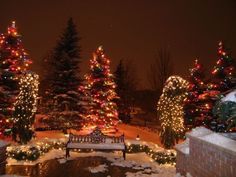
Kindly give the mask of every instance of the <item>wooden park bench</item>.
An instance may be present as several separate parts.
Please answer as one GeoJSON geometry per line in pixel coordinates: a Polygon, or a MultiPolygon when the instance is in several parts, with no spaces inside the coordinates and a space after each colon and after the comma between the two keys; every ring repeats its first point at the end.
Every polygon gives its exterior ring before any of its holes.
{"type": "Polygon", "coordinates": [[[70,134],[69,136],[69,140],[66,145],[66,157],[69,157],[70,155],[70,150],[75,149],[83,149],[102,150],[107,150],[122,151],[123,153],[123,157],[125,160],[126,156],[126,147],[124,139],[124,135],[118,136],[120,137],[114,136],[108,136],[103,134],[99,128],[96,128],[93,132],[87,135],[76,135],[70,134]]]}

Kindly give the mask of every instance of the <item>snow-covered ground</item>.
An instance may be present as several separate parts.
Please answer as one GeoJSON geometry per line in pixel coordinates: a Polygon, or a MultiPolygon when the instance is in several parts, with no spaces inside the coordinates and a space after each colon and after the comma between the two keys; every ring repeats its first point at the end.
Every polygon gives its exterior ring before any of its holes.
{"type": "MultiPolygon", "coordinates": [[[[76,158],[85,157],[90,157],[97,156],[106,158],[112,165],[130,168],[131,169],[137,170],[139,171],[134,173],[128,172],[126,174],[126,176],[131,177],[143,176],[162,177],[174,177],[175,175],[175,167],[171,165],[160,165],[145,153],[139,153],[127,154],[126,160],[123,160],[121,152],[111,152],[107,153],[101,152],[80,153],[76,152],[71,152],[71,157],[65,160],[65,151],[58,149],[54,149],[41,156],[35,161],[18,161],[9,158],[7,159],[8,165],[34,165],[49,160],[53,159],[57,159],[60,164],[67,163],[68,160],[76,160],[76,158]]],[[[163,151],[164,149],[160,147],[160,139],[158,134],[139,127],[122,124],[118,125],[119,134],[125,134],[125,137],[127,145],[132,144],[140,144],[147,145],[155,151],[163,151]],[[136,140],[137,135],[139,134],[140,140],[136,140]]],[[[28,144],[34,145],[40,142],[55,141],[59,141],[66,142],[68,137],[61,132],[57,131],[45,131],[41,132],[36,132],[37,137],[28,144]]],[[[107,164],[102,164],[96,167],[88,167],[88,169],[91,173],[102,172],[107,170],[107,164]]],[[[177,177],[181,176],[176,176],[177,177]]]]}
{"type": "MultiPolygon", "coordinates": [[[[171,165],[160,165],[153,161],[153,159],[148,156],[144,153],[127,154],[127,157],[125,161],[122,157],[122,154],[119,152],[108,152],[110,153],[102,152],[96,152],[94,151],[89,153],[85,153],[71,152],[71,157],[67,159],[65,159],[65,151],[61,150],[51,150],[50,152],[41,157],[37,160],[33,162],[29,162],[17,161],[13,159],[8,159],[8,165],[34,165],[38,163],[42,163],[44,161],[52,159],[58,159],[59,163],[67,163],[67,161],[74,160],[81,157],[92,157],[97,156],[106,158],[110,163],[111,161],[111,165],[123,167],[127,167],[131,169],[139,170],[139,172],[135,173],[130,172],[126,174],[128,177],[137,176],[143,176],[164,177],[174,177],[175,173],[175,167],[171,165]]],[[[103,164],[96,167],[88,167],[88,170],[92,173],[105,172],[107,169],[107,164],[103,164]]]]}

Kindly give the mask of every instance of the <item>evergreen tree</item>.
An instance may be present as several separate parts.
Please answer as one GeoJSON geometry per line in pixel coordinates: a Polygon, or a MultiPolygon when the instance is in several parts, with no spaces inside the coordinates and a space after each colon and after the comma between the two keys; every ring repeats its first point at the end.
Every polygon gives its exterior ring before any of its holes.
{"type": "Polygon", "coordinates": [[[184,99],[186,98],[187,94],[188,82],[180,77],[178,76],[170,76],[167,80],[163,89],[162,95],[161,96],[158,102],[157,111],[158,109],[159,116],[161,123],[161,130],[160,134],[161,140],[165,148],[172,148],[178,141],[183,135],[184,131],[184,111],[183,113],[184,99]]]}
{"type": "Polygon", "coordinates": [[[78,88],[81,83],[81,79],[79,75],[80,70],[79,65],[81,61],[80,51],[80,46],[77,45],[80,39],[76,30],[76,27],[71,17],[68,21],[67,26],[56,46],[53,52],[49,61],[51,65],[52,71],[48,77],[49,81],[48,98],[48,105],[53,109],[50,114],[49,118],[46,122],[51,126],[55,128],[68,128],[72,127],[76,128],[80,128],[81,124],[80,108],[78,102],[79,101],[78,88]]]}
{"type": "Polygon", "coordinates": [[[187,97],[185,101],[184,110],[184,117],[185,123],[186,125],[190,125],[191,127],[195,127],[203,124],[202,121],[205,121],[201,119],[204,117],[204,104],[199,98],[200,95],[203,94],[206,88],[205,87],[204,80],[205,76],[204,74],[204,70],[202,66],[198,61],[196,58],[194,65],[194,68],[190,69],[189,86],[188,85],[187,97]]]}
{"type": "Polygon", "coordinates": [[[234,85],[232,81],[232,77],[235,73],[234,64],[235,61],[233,59],[228,53],[225,48],[222,42],[219,42],[218,49],[218,59],[214,68],[212,72],[212,77],[211,81],[208,85],[208,92],[207,90],[208,97],[205,99],[209,101],[205,103],[207,108],[208,106],[208,115],[210,115],[210,118],[207,124],[208,127],[215,131],[226,131],[227,127],[225,123],[221,120],[217,119],[217,117],[212,114],[214,105],[215,105],[217,99],[220,95],[226,91],[231,89],[234,85]]]}
{"type": "Polygon", "coordinates": [[[85,85],[84,89],[87,95],[89,102],[88,104],[92,109],[83,116],[86,117],[86,121],[85,126],[94,126],[98,127],[103,130],[113,131],[118,122],[118,118],[117,107],[116,103],[114,101],[117,97],[115,90],[116,87],[113,76],[110,70],[110,61],[105,55],[103,48],[100,46],[93,55],[93,57],[90,61],[90,71],[85,77],[85,81],[86,85],[85,85]]]}
{"type": "Polygon", "coordinates": [[[14,20],[8,28],[7,33],[0,35],[0,93],[1,97],[0,108],[0,136],[5,132],[5,130],[11,128],[11,120],[15,99],[19,92],[19,88],[18,84],[20,76],[27,68],[31,62],[28,55],[25,51],[22,44],[21,37],[18,33],[16,26],[14,20]]]}
{"type": "Polygon", "coordinates": [[[20,79],[19,86],[20,84],[20,92],[18,96],[14,105],[13,120],[13,126],[12,131],[14,140],[22,144],[26,144],[29,140],[30,141],[33,135],[33,130],[32,126],[34,122],[34,119],[37,108],[38,84],[39,84],[38,79],[38,75],[37,75],[33,73],[27,73],[23,75],[22,75],[20,79]]]}
{"type": "Polygon", "coordinates": [[[234,70],[234,61],[232,57],[227,53],[225,48],[222,42],[219,42],[218,49],[218,59],[214,68],[212,72],[213,77],[212,80],[210,87],[211,90],[219,90],[217,91],[223,92],[229,90],[233,85],[232,81],[232,77],[235,71],[234,70]]]}
{"type": "Polygon", "coordinates": [[[130,66],[125,65],[122,59],[119,63],[114,74],[115,76],[115,81],[117,86],[116,88],[116,92],[119,97],[116,102],[117,103],[119,118],[122,122],[127,123],[129,123],[131,119],[131,115],[132,103],[134,99],[132,95],[132,94],[135,90],[135,86],[134,79],[129,75],[131,75],[130,70],[130,66]]]}
{"type": "Polygon", "coordinates": [[[54,96],[58,94],[63,94],[67,92],[68,91],[72,90],[74,91],[78,89],[78,85],[80,84],[81,80],[78,74],[80,73],[79,65],[81,61],[81,57],[80,54],[81,50],[79,45],[78,47],[78,44],[80,39],[77,32],[76,27],[76,26],[73,21],[71,17],[68,21],[67,26],[56,46],[54,52],[52,60],[53,70],[51,88],[52,93],[54,96]]]}

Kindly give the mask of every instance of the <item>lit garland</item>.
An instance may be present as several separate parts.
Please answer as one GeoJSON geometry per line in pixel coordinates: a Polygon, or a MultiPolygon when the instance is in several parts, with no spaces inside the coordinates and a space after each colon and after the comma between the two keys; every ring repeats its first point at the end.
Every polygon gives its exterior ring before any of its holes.
{"type": "Polygon", "coordinates": [[[31,73],[27,73],[21,76],[19,84],[20,86],[20,92],[14,105],[13,122],[13,136],[15,140],[20,142],[21,143],[25,143],[31,139],[33,133],[32,126],[33,122],[34,124],[34,118],[37,108],[37,102],[38,90],[39,80],[38,82],[39,77],[37,74],[31,73]]]}
{"type": "Polygon", "coordinates": [[[176,151],[172,150],[168,150],[156,151],[149,147],[150,146],[139,144],[128,144],[127,147],[127,153],[137,153],[144,152],[149,156],[156,162],[160,164],[170,164],[175,165],[176,161],[176,151]]]}
{"type": "Polygon", "coordinates": [[[32,145],[12,146],[7,147],[7,154],[8,158],[14,159],[18,161],[24,160],[25,161],[34,161],[38,159],[38,158],[51,150],[55,149],[64,150],[65,148],[65,143],[60,141],[54,141],[52,142],[38,142],[34,145],[32,145]]]}
{"type": "MultiPolygon", "coordinates": [[[[54,149],[63,150],[65,150],[65,146],[66,146],[65,142],[60,141],[56,141],[50,142],[51,141],[47,142],[38,142],[34,145],[33,146],[29,145],[17,146],[9,146],[7,149],[7,154],[8,158],[14,159],[18,161],[34,161],[38,159],[41,156],[45,154],[54,149]]],[[[156,162],[160,164],[168,164],[175,165],[176,161],[176,151],[174,150],[160,150],[156,151],[148,146],[149,145],[141,144],[132,144],[128,142],[127,145],[127,153],[137,153],[144,152],[149,156],[156,162]]],[[[75,149],[72,151],[80,153],[82,152],[85,153],[89,153],[95,151],[92,149],[75,149]]]]}
{"type": "Polygon", "coordinates": [[[183,102],[187,95],[188,82],[182,78],[178,76],[172,76],[167,79],[163,92],[158,102],[157,111],[158,109],[159,116],[161,123],[161,134],[162,142],[166,148],[170,148],[174,145],[176,141],[184,131],[184,122],[183,115],[184,117],[183,106],[183,102]]]}
{"type": "Polygon", "coordinates": [[[80,90],[89,98],[88,105],[91,109],[85,114],[86,122],[85,126],[97,126],[102,129],[113,129],[118,122],[118,117],[117,106],[114,101],[117,97],[115,90],[116,87],[113,76],[110,70],[110,60],[105,56],[103,48],[100,46],[97,50],[93,55],[93,57],[90,61],[90,74],[85,75],[85,79],[86,85],[80,90]]]}

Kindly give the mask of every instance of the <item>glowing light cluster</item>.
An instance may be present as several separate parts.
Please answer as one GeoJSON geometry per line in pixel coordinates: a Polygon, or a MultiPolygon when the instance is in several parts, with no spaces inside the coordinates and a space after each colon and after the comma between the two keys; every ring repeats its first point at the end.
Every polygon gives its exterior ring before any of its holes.
{"type": "Polygon", "coordinates": [[[86,85],[82,90],[86,95],[89,99],[89,107],[92,109],[83,117],[86,117],[86,126],[97,126],[102,129],[114,128],[118,122],[118,118],[117,107],[114,101],[117,97],[115,90],[116,86],[114,82],[113,76],[110,70],[110,60],[106,57],[102,46],[100,46],[93,55],[93,57],[90,61],[90,73],[85,76],[86,85]]]}
{"type": "Polygon", "coordinates": [[[189,85],[187,81],[182,78],[178,76],[170,76],[167,80],[161,96],[158,102],[157,111],[158,109],[159,116],[161,123],[161,135],[162,141],[167,148],[171,147],[175,144],[175,140],[179,138],[180,134],[182,134],[184,130],[184,120],[183,118],[184,114],[183,109],[183,105],[184,101],[187,96],[187,92],[186,92],[189,85]],[[173,137],[173,139],[170,138],[173,137]]]}
{"type": "Polygon", "coordinates": [[[20,36],[17,31],[17,29],[14,21],[13,21],[11,26],[9,28],[8,26],[8,30],[7,34],[1,34],[0,37],[0,50],[1,54],[0,56],[3,67],[6,72],[20,73],[22,71],[27,69],[28,67],[32,62],[29,58],[28,54],[25,51],[22,45],[22,40],[21,42],[20,36]]]}
{"type": "Polygon", "coordinates": [[[20,86],[20,92],[18,96],[14,105],[13,122],[13,136],[18,136],[19,139],[15,139],[18,141],[22,143],[24,143],[30,140],[32,136],[33,131],[32,129],[32,125],[34,122],[34,116],[36,112],[37,108],[37,102],[38,90],[39,80],[38,82],[39,77],[37,74],[31,73],[27,73],[21,76],[19,84],[20,86]],[[25,134],[28,130],[29,131],[31,135],[31,137],[25,134]]]}

